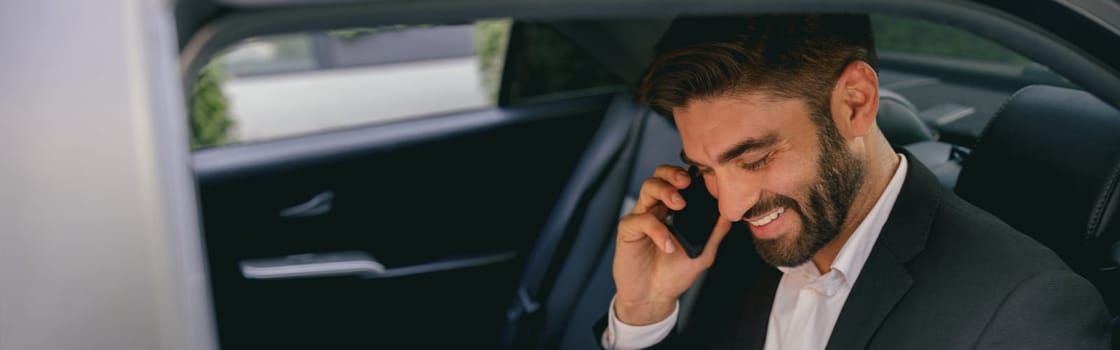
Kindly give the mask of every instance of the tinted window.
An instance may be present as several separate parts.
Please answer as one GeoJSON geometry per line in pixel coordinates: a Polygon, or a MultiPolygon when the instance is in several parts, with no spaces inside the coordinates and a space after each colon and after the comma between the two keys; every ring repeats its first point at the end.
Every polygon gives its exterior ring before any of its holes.
{"type": "Polygon", "coordinates": [[[192,95],[192,146],[199,147],[266,140],[315,132],[490,107],[496,104],[498,88],[510,25],[509,20],[491,20],[459,25],[391,26],[288,34],[247,39],[223,52],[201,71],[192,95]]]}
{"type": "Polygon", "coordinates": [[[997,44],[962,30],[939,24],[916,19],[876,15],[872,17],[873,29],[878,51],[888,53],[905,53],[926,56],[998,63],[1021,67],[1030,64],[1030,60],[997,44]]]}
{"type": "Polygon", "coordinates": [[[546,24],[529,22],[530,23],[517,23],[510,36],[509,55],[505,72],[504,92],[506,98],[502,101],[509,104],[560,96],[571,93],[600,89],[615,89],[624,85],[623,81],[584,49],[576,45],[546,24]]]}

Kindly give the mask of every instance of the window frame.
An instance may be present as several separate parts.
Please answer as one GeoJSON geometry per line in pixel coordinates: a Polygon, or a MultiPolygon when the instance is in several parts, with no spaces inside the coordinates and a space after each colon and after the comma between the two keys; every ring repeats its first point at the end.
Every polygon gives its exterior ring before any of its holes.
{"type": "MultiPolygon", "coordinates": [[[[180,71],[186,92],[191,91],[192,78],[215,52],[243,38],[282,32],[392,24],[454,23],[486,18],[508,17],[516,20],[635,19],[682,15],[716,15],[732,13],[789,13],[794,12],[891,14],[922,19],[945,24],[987,38],[1047,67],[1114,106],[1120,106],[1120,51],[1110,50],[1120,45],[1120,36],[1116,26],[1105,25],[1082,14],[1083,8],[1071,3],[1007,3],[991,1],[933,2],[899,2],[892,0],[845,0],[815,3],[792,4],[782,0],[720,0],[695,4],[681,0],[655,0],[640,7],[624,0],[573,3],[559,0],[526,3],[514,0],[497,0],[463,5],[425,1],[404,3],[367,1],[344,1],[265,8],[243,8],[219,6],[177,12],[180,35],[180,71]]],[[[1120,11],[1114,9],[1102,14],[1117,15],[1120,11]]]]}

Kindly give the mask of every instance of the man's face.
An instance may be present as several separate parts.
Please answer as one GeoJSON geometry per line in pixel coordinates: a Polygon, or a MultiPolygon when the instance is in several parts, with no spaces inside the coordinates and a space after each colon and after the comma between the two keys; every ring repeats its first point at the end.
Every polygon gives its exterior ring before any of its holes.
{"type": "Polygon", "coordinates": [[[800,99],[780,99],[764,93],[753,93],[693,100],[686,105],[673,111],[683,144],[682,159],[702,170],[707,188],[719,201],[720,214],[726,219],[741,222],[750,228],[757,251],[764,260],[775,266],[797,266],[807,261],[838,234],[863,178],[863,163],[851,153],[831,121],[821,128],[814,122],[806,103],[800,99]]]}

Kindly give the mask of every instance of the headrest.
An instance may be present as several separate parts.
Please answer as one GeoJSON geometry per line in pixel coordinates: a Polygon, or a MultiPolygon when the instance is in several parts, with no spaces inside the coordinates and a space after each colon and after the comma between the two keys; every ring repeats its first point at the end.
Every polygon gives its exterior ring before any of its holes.
{"type": "Polygon", "coordinates": [[[891,144],[899,145],[907,145],[919,142],[934,140],[933,134],[920,118],[914,105],[906,98],[892,91],[881,88],[879,92],[880,96],[879,108],[877,116],[877,125],[891,144]]]}
{"type": "Polygon", "coordinates": [[[1115,270],[1116,264],[1112,257],[1112,246],[1120,237],[1120,188],[1120,111],[1083,91],[1047,86],[1027,86],[1011,96],[987,127],[971,154],[965,161],[955,190],[962,198],[990,212],[1027,235],[1031,236],[1056,252],[1076,271],[1093,280],[1089,275],[1103,271],[1115,270]]]}

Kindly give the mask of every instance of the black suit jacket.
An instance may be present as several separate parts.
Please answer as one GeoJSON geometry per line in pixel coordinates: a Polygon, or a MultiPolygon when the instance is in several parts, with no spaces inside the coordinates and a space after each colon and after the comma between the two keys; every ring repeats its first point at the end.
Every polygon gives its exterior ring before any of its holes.
{"type": "MultiPolygon", "coordinates": [[[[1110,340],[1109,314],[1098,292],[1090,283],[1070,270],[1052,251],[941,187],[931,171],[908,155],[908,172],[899,196],[837,320],[826,349],[1108,349],[1110,340]]],[[[695,308],[656,349],[762,349],[765,342],[769,314],[781,273],[757,259],[746,228],[738,225],[721,245],[717,260],[701,285],[695,308]]],[[[604,316],[596,326],[595,335],[600,337],[607,323],[604,316]]],[[[1061,205],[1040,200],[1039,205],[1061,205]]]]}

